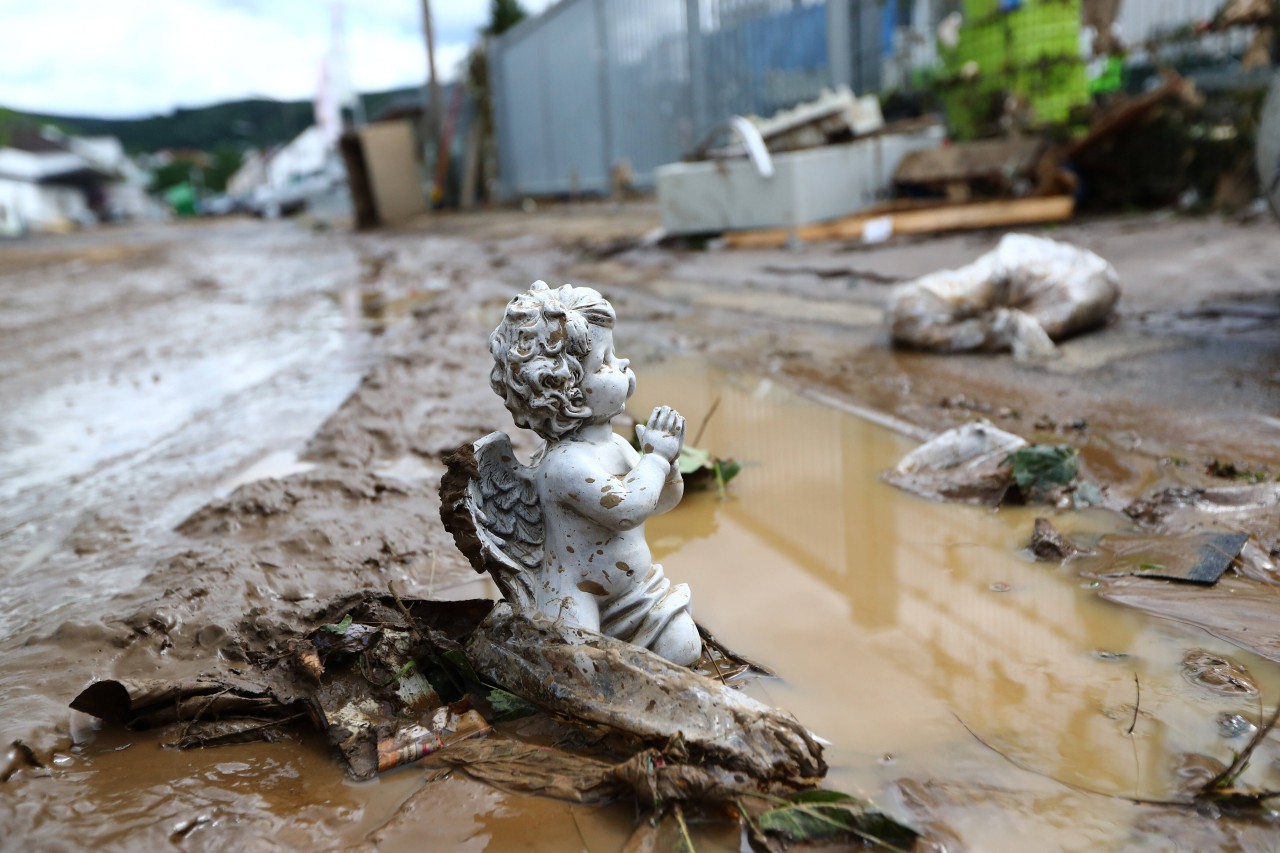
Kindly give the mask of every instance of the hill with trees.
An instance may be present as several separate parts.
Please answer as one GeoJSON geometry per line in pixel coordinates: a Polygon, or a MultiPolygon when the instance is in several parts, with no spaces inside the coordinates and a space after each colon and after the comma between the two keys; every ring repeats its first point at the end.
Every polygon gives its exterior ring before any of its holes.
{"type": "MultiPolygon", "coordinates": [[[[193,149],[210,152],[226,148],[268,148],[288,141],[314,122],[314,110],[312,101],[277,101],[263,97],[222,103],[198,108],[179,108],[166,115],[124,119],[30,113],[0,108],[0,140],[5,125],[12,122],[32,122],[54,125],[69,133],[88,136],[108,135],[118,137],[128,152],[136,154],[165,149],[193,149]]],[[[366,113],[373,115],[393,100],[417,96],[421,89],[407,88],[363,95],[366,113]]]]}

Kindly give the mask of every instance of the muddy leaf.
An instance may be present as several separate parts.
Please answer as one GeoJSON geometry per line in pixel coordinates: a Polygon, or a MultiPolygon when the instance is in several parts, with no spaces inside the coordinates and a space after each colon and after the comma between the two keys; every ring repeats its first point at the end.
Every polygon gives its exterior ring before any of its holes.
{"type": "Polygon", "coordinates": [[[1079,549],[1057,531],[1049,520],[1045,518],[1036,518],[1034,524],[1029,548],[1037,560],[1048,562],[1052,561],[1061,562],[1079,553],[1079,549]]]}
{"type": "Polygon", "coordinates": [[[432,756],[430,763],[454,767],[477,779],[504,790],[540,794],[579,803],[609,802],[625,792],[624,784],[615,777],[613,765],[599,759],[578,755],[552,747],[538,746],[493,736],[479,740],[472,740],[459,743],[432,756]]]}
{"type": "Polygon", "coordinates": [[[1255,696],[1259,694],[1259,686],[1244,666],[1231,658],[1201,649],[1192,649],[1185,653],[1182,664],[1184,677],[1193,683],[1206,689],[1227,696],[1255,696]]]}
{"type": "Polygon", "coordinates": [[[809,842],[829,842],[858,839],[889,849],[911,849],[919,835],[916,831],[892,820],[867,803],[844,793],[826,790],[814,790],[797,793],[787,798],[788,802],[760,815],[757,824],[767,834],[780,836],[790,841],[809,842]]]}
{"type": "Polygon", "coordinates": [[[331,633],[341,635],[345,634],[348,628],[352,625],[353,619],[351,614],[347,614],[339,623],[333,624],[327,624],[322,626],[321,630],[331,633]]]}
{"type": "Polygon", "coordinates": [[[1056,486],[1069,485],[1077,476],[1079,471],[1079,458],[1076,449],[1068,445],[1032,445],[1020,449],[1010,454],[1006,461],[1010,465],[1016,483],[1025,496],[1041,495],[1056,486]]]}
{"type": "Polygon", "coordinates": [[[705,488],[714,483],[722,493],[727,483],[740,473],[742,465],[734,460],[715,457],[707,450],[686,445],[682,449],[677,461],[678,468],[685,481],[686,487],[692,489],[705,488]]]}
{"type": "Polygon", "coordinates": [[[491,718],[493,722],[503,722],[520,718],[537,712],[537,708],[520,697],[499,688],[492,688],[486,697],[493,711],[491,718]]]}
{"type": "Polygon", "coordinates": [[[184,749],[210,747],[224,744],[258,742],[274,743],[282,739],[288,732],[287,725],[302,718],[303,714],[296,714],[291,716],[278,719],[250,717],[213,721],[200,721],[170,725],[171,732],[162,739],[162,743],[184,749]]]}

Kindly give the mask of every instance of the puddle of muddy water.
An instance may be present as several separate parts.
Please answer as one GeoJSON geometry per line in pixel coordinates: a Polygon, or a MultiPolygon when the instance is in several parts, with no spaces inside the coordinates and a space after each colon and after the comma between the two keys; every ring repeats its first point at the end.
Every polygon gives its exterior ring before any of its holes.
{"type": "MultiPolygon", "coordinates": [[[[692,436],[716,396],[723,399],[700,444],[745,465],[724,501],[712,492],[689,494],[678,511],[650,522],[649,537],[669,576],[692,585],[696,613],[724,642],[778,670],[782,678],[753,682],[750,692],[791,712],[831,743],[829,786],[871,798],[896,816],[950,835],[972,851],[1169,849],[1141,823],[1140,807],[1077,789],[1165,800],[1178,788],[1172,765],[1180,753],[1199,752],[1225,759],[1244,741],[1220,736],[1214,717],[1223,710],[1257,717],[1257,700],[1224,698],[1196,688],[1182,676],[1181,659],[1193,647],[1226,654],[1247,665],[1269,703],[1280,691],[1280,668],[1192,629],[1102,602],[1072,568],[1034,563],[1020,554],[1037,512],[928,504],[877,480],[914,443],[882,428],[796,396],[767,381],[730,377],[695,363],[681,362],[645,369],[632,413],[642,419],[656,402],[674,405],[688,417],[692,436]],[[1135,720],[1135,673],[1141,687],[1140,707],[1135,720]]],[[[588,808],[502,793],[456,776],[431,782],[420,768],[401,768],[368,785],[351,785],[318,740],[167,753],[149,735],[101,732],[86,739],[42,777],[23,777],[0,802],[0,823],[25,827],[35,838],[87,846],[137,846],[335,848],[372,840],[381,850],[621,849],[635,816],[631,807],[588,808]]],[[[1101,534],[1118,528],[1115,516],[1085,514],[1054,519],[1062,530],[1101,534]]],[[[735,832],[693,826],[698,850],[739,849],[735,832]]],[[[1278,787],[1273,752],[1263,747],[1246,781],[1278,787]]],[[[445,597],[486,592],[481,579],[445,597]]],[[[398,474],[420,476],[418,463],[404,462],[398,474]]]]}
{"type": "MultiPolygon", "coordinates": [[[[971,850],[1147,848],[1134,829],[1134,808],[1122,801],[1085,795],[1018,768],[978,742],[965,726],[1023,767],[1073,786],[1109,794],[1168,800],[1178,789],[1172,766],[1178,753],[1200,752],[1228,760],[1243,742],[1220,737],[1214,717],[1231,709],[1257,718],[1257,700],[1231,701],[1194,688],[1182,677],[1181,659],[1188,648],[1212,648],[1248,665],[1269,705],[1280,691],[1280,667],[1183,626],[1121,609],[1099,599],[1071,567],[1037,564],[1022,555],[1037,509],[988,509],[923,502],[881,483],[877,477],[915,443],[833,409],[809,403],[765,381],[735,379],[685,363],[646,372],[632,413],[640,419],[658,401],[680,408],[695,431],[714,396],[723,395],[701,445],[745,464],[724,502],[713,493],[692,494],[678,511],[650,523],[650,538],[669,575],[694,587],[696,614],[725,642],[779,670],[784,679],[756,685],[761,697],[790,710],[830,742],[831,785],[896,807],[892,784],[898,780],[935,780],[972,791],[944,816],[971,850]],[[1137,722],[1132,737],[1136,675],[1142,690],[1137,722]],[[976,790],[995,786],[1016,792],[983,797],[976,790]]],[[[1118,518],[1100,513],[1055,518],[1063,530],[1102,533],[1118,528],[1118,518]]],[[[1274,788],[1278,775],[1267,758],[1255,759],[1254,783],[1274,788]]]]}

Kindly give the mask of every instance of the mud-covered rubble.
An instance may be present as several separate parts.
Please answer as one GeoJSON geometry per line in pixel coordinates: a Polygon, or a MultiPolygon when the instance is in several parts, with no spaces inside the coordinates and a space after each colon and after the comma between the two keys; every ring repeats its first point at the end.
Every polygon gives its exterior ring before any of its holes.
{"type": "Polygon", "coordinates": [[[917,834],[854,797],[816,788],[827,770],[821,745],[795,718],[738,692],[739,682],[728,683],[714,657],[731,664],[737,656],[709,643],[707,665],[718,677],[674,665],[648,651],[592,632],[522,615],[487,600],[452,601],[406,600],[393,593],[349,595],[310,611],[304,632],[281,626],[270,636],[244,637],[249,665],[185,680],[106,680],[93,683],[72,700],[71,708],[134,730],[158,729],[160,742],[183,749],[279,739],[307,721],[325,732],[355,778],[363,779],[421,759],[434,767],[454,768],[504,789],[548,795],[583,804],[633,799],[653,827],[672,811],[683,821],[682,804],[714,819],[739,821],[764,849],[777,849],[782,838],[812,842],[859,839],[912,843],[917,834]],[[513,719],[520,721],[496,731],[493,724],[513,719]]]}

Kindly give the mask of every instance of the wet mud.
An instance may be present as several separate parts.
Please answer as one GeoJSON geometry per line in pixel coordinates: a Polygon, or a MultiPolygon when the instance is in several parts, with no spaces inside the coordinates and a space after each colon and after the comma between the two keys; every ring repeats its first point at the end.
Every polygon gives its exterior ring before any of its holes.
{"type": "MultiPolygon", "coordinates": [[[[1259,375],[1223,392],[1207,414],[1175,418],[1187,390],[1127,392],[1186,363],[1110,330],[1047,370],[890,351],[876,322],[882,282],[734,268],[747,261],[638,252],[610,262],[591,261],[511,223],[433,235],[313,235],[292,225],[228,224],[180,232],[127,232],[128,251],[0,256],[0,375],[6,404],[0,414],[0,734],[8,752],[0,769],[0,846],[212,849],[620,848],[634,827],[630,808],[573,805],[496,790],[459,776],[404,766],[363,784],[349,781],[322,738],[299,728],[278,742],[182,751],[67,711],[67,702],[95,678],[186,678],[215,668],[234,674],[251,648],[301,620],[325,597],[392,584],[406,597],[494,596],[440,527],[437,490],[445,453],[494,429],[512,430],[509,417],[487,386],[486,336],[513,290],[550,275],[601,287],[619,310],[618,348],[638,362],[637,413],[660,403],[678,407],[695,432],[719,397],[701,445],[744,464],[726,499],[702,491],[648,527],[656,561],[694,590],[697,617],[728,645],[780,672],[746,687],[753,697],[790,711],[828,742],[829,786],[865,797],[956,850],[1093,849],[1263,849],[1275,828],[1133,801],[1177,798],[1187,755],[1228,763],[1248,727],[1221,727],[1220,714],[1255,721],[1280,692],[1278,650],[1244,627],[1201,630],[1173,610],[1202,603],[1157,580],[1116,577],[1100,537],[1151,531],[1152,525],[1115,511],[1162,488],[1219,486],[1200,466],[1211,455],[1280,473],[1271,425],[1253,407],[1273,393],[1259,375]],[[1054,565],[1023,551],[1042,508],[990,508],[926,503],[879,480],[921,438],[981,410],[1005,430],[1080,446],[1085,475],[1104,486],[1110,510],[1046,514],[1060,533],[1093,553],[1054,565]],[[1137,588],[1165,590],[1167,620],[1112,603],[1137,588]],[[1219,683],[1256,685],[1257,693],[1211,689],[1187,675],[1189,654],[1213,681],[1213,661],[1230,661],[1219,683]]],[[[1275,620],[1264,523],[1252,528],[1261,555],[1198,594],[1257,604],[1258,618],[1275,620]]],[[[915,257],[903,247],[847,265],[897,277],[975,247],[961,237],[915,257]]],[[[1279,750],[1265,741],[1241,781],[1280,788],[1279,750]]],[[[1251,342],[1203,345],[1214,359],[1267,350],[1269,339],[1257,328],[1251,342]]],[[[738,849],[738,837],[694,823],[698,849],[738,849]]]]}

